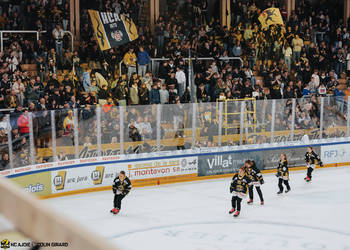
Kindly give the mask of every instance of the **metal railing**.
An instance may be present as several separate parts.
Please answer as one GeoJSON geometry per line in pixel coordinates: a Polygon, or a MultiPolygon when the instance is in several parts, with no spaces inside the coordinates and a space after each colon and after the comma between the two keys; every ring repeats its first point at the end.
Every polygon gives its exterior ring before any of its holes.
{"type": "Polygon", "coordinates": [[[3,52],[3,40],[4,42],[3,35],[5,33],[20,33],[24,34],[29,33],[36,34],[36,39],[38,40],[40,39],[40,35],[41,33],[45,33],[48,31],[43,31],[27,30],[0,30],[0,51],[3,52]]]}
{"type": "MultiPolygon", "coordinates": [[[[151,61],[149,65],[152,72],[153,73],[155,73],[155,69],[154,66],[155,62],[163,61],[167,61],[171,59],[172,58],[151,58],[151,61]]],[[[243,67],[244,63],[244,61],[239,57],[220,57],[219,60],[239,60],[241,64],[241,67],[243,67]]],[[[199,60],[216,60],[212,57],[206,57],[196,58],[192,57],[193,62],[194,61],[199,60]]],[[[119,71],[121,74],[122,70],[122,67],[123,61],[120,61],[119,66],[119,71]]],[[[182,59],[185,61],[187,61],[191,58],[187,57],[182,59]]]]}
{"type": "Polygon", "coordinates": [[[75,159],[117,155],[125,155],[166,151],[176,151],[186,149],[204,149],[219,146],[273,144],[286,145],[293,142],[326,139],[345,138],[350,136],[350,110],[347,105],[350,101],[350,96],[344,99],[337,97],[313,97],[311,98],[271,100],[256,100],[256,105],[250,100],[210,103],[166,104],[130,106],[88,106],[79,109],[69,110],[38,111],[33,113],[11,114],[6,115],[8,123],[7,134],[7,142],[1,145],[1,153],[8,153],[10,161],[8,168],[15,168],[40,163],[58,161],[65,159],[75,159]],[[17,136],[16,128],[20,131],[21,135],[17,136]],[[228,128],[228,133],[221,133],[228,128]],[[226,115],[227,112],[235,115],[226,115]]]}
{"type": "MultiPolygon", "coordinates": [[[[28,34],[26,33],[32,34],[36,34],[36,40],[38,41],[40,38],[40,34],[48,32],[46,31],[25,30],[0,30],[0,51],[3,52],[3,41],[5,40],[3,36],[4,33],[13,33],[28,34]]],[[[72,53],[74,49],[74,38],[73,34],[69,31],[64,31],[64,34],[66,34],[70,35],[71,39],[71,43],[72,53]]]]}

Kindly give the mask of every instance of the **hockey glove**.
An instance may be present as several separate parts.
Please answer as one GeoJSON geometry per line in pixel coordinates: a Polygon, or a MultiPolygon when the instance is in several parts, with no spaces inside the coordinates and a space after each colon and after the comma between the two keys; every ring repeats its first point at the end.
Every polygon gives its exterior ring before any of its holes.
{"type": "Polygon", "coordinates": [[[319,163],[320,168],[321,167],[323,167],[323,162],[321,160],[319,163]]]}
{"type": "Polygon", "coordinates": [[[262,178],[260,181],[261,186],[262,185],[264,184],[264,180],[262,178]]]}
{"type": "Polygon", "coordinates": [[[117,188],[113,187],[112,186],[112,190],[114,194],[116,194],[117,188]]]}
{"type": "Polygon", "coordinates": [[[234,192],[233,191],[233,188],[231,186],[230,188],[230,193],[234,192]]]}

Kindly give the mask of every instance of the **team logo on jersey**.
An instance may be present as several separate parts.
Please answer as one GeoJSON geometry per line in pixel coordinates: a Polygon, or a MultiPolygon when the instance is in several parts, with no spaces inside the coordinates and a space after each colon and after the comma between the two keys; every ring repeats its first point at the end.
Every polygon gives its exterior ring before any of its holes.
{"type": "Polygon", "coordinates": [[[66,176],[66,171],[58,171],[57,175],[55,176],[53,180],[53,181],[54,186],[55,184],[56,190],[63,190],[64,188],[66,176]]]}
{"type": "Polygon", "coordinates": [[[123,34],[120,30],[116,30],[116,31],[111,32],[111,37],[118,42],[122,41],[123,39],[123,34]]]}
{"type": "Polygon", "coordinates": [[[97,165],[96,170],[94,170],[91,174],[91,178],[93,181],[94,185],[102,184],[104,172],[104,166],[98,166],[97,165]]]}
{"type": "Polygon", "coordinates": [[[3,249],[5,249],[5,250],[10,248],[10,243],[8,239],[5,239],[1,241],[1,243],[0,247],[3,249]]]}

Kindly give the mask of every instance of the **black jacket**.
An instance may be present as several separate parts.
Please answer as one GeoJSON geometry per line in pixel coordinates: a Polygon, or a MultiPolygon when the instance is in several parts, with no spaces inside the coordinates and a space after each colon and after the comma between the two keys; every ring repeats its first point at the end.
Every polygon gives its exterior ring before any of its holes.
{"type": "Polygon", "coordinates": [[[307,152],[305,155],[305,162],[308,164],[316,164],[316,159],[320,165],[321,164],[322,164],[320,157],[313,151],[311,153],[307,152]]]}
{"type": "Polygon", "coordinates": [[[251,179],[246,175],[241,176],[237,173],[233,176],[230,188],[230,192],[232,193],[233,191],[243,193],[247,193],[248,187],[248,186],[252,184],[251,181],[251,179]]]}
{"type": "Polygon", "coordinates": [[[127,195],[130,191],[132,187],[131,183],[128,177],[124,177],[126,178],[122,181],[120,180],[119,176],[114,179],[112,188],[114,193],[116,194],[120,194],[127,195]]]}

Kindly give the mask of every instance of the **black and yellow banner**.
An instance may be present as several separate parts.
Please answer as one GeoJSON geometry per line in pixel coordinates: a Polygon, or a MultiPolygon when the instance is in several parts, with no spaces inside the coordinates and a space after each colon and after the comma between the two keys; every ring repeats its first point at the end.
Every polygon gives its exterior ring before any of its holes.
{"type": "Polygon", "coordinates": [[[97,38],[99,46],[103,50],[109,49],[129,42],[134,40],[138,38],[137,26],[133,23],[132,19],[127,16],[109,12],[101,12],[93,10],[89,10],[89,13],[95,34],[97,38]]]}
{"type": "Polygon", "coordinates": [[[267,8],[269,9],[265,9],[259,17],[260,18],[258,18],[261,24],[263,29],[267,29],[270,25],[275,25],[277,24],[284,25],[284,23],[282,17],[278,8],[267,8]]]}

